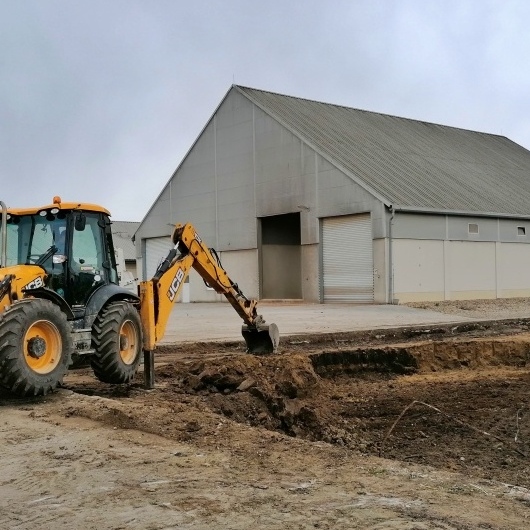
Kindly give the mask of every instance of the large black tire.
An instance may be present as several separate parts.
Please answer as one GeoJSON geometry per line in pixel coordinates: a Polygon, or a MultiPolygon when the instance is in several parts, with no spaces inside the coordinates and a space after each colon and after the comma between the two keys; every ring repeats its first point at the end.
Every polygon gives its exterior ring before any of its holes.
{"type": "Polygon", "coordinates": [[[31,298],[14,303],[0,316],[0,384],[21,397],[44,395],[53,390],[60,384],[70,364],[71,355],[74,349],[70,326],[64,313],[52,301],[36,298],[31,298]]]}
{"type": "Polygon", "coordinates": [[[92,342],[96,352],[91,355],[91,364],[96,377],[103,382],[113,384],[119,384],[128,383],[134,378],[141,360],[142,346],[142,331],[140,318],[137,310],[128,302],[113,302],[106,306],[97,317],[92,329],[92,342]]]}

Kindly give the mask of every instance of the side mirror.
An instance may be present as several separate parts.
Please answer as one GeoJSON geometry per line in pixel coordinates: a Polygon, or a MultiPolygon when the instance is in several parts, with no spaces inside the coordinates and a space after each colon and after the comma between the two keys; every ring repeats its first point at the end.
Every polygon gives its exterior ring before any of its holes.
{"type": "Polygon", "coordinates": [[[80,213],[76,216],[74,226],[76,231],[84,231],[86,224],[86,216],[82,213],[80,213]]]}

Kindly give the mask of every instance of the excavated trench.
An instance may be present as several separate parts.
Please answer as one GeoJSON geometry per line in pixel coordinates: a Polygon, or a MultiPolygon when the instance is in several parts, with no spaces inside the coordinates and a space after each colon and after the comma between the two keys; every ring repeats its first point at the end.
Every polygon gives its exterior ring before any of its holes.
{"type": "Polygon", "coordinates": [[[313,441],[322,441],[347,447],[358,452],[473,473],[484,478],[491,478],[530,487],[530,473],[527,466],[530,452],[530,375],[527,368],[530,354],[530,334],[417,341],[408,343],[315,351],[307,354],[289,351],[266,357],[242,355],[166,365],[159,370],[159,376],[168,383],[167,392],[198,396],[211,411],[237,422],[313,441]]]}
{"type": "Polygon", "coordinates": [[[529,322],[525,320],[437,329],[407,329],[337,335],[284,338],[279,354],[260,356],[247,355],[239,344],[205,344],[169,346],[160,349],[157,355],[157,389],[147,393],[143,390],[141,373],[134,385],[113,387],[96,382],[87,369],[67,377],[66,386],[74,391],[103,399],[96,411],[93,405],[70,407],[66,413],[84,415],[117,427],[139,429],[199,444],[235,444],[238,439],[249,435],[248,426],[257,429],[256,436],[264,430],[316,442],[325,442],[350,449],[354,458],[371,455],[464,472],[482,479],[493,479],[530,488],[530,343],[529,322]],[[232,439],[218,436],[220,425],[231,425],[232,439]]]}

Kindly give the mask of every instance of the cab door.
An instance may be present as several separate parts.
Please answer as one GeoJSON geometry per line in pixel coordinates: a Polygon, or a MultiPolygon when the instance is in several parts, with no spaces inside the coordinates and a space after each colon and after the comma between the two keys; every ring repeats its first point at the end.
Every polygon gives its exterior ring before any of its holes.
{"type": "Polygon", "coordinates": [[[80,213],[74,216],[70,256],[68,262],[70,285],[68,301],[72,306],[80,305],[84,306],[90,296],[98,287],[109,283],[110,267],[105,242],[105,221],[99,213],[80,213]]]}

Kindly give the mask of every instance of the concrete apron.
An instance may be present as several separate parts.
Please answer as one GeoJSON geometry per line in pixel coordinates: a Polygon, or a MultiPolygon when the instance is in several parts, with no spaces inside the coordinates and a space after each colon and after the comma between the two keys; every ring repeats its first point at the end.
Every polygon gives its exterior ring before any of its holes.
{"type": "MultiPolygon", "coordinates": [[[[261,302],[258,306],[258,312],[262,314],[268,324],[275,323],[279,327],[280,341],[282,336],[316,333],[325,333],[437,324],[478,321],[476,319],[444,314],[431,311],[396,305],[314,304],[298,303],[275,303],[261,302]]],[[[241,334],[242,320],[228,303],[218,302],[216,303],[179,303],[175,305],[169,320],[165,335],[159,344],[168,344],[186,342],[234,341],[244,341],[241,334]]]]}

